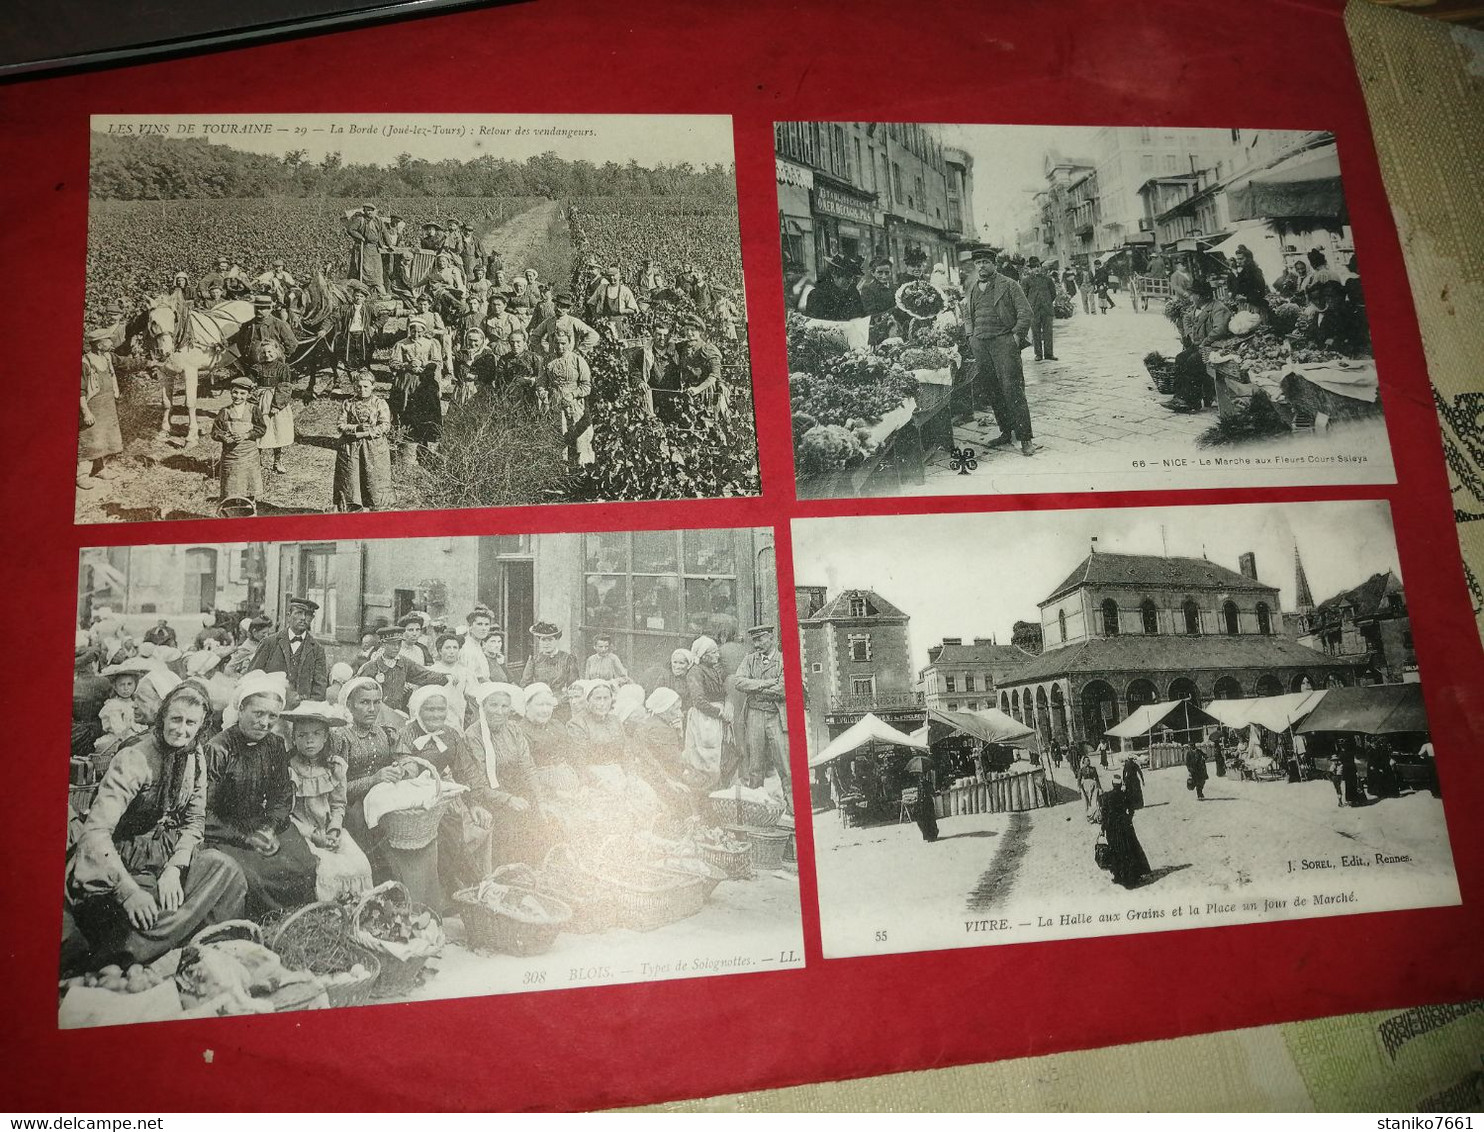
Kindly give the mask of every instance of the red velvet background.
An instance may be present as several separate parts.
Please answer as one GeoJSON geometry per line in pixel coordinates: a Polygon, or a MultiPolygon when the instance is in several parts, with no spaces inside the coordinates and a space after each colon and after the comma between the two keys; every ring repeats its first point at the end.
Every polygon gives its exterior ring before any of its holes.
{"type": "MultiPolygon", "coordinates": [[[[0,313],[7,384],[0,509],[12,643],[0,688],[9,736],[0,835],[5,1015],[0,1042],[5,1107],[67,1111],[425,1107],[591,1108],[1050,1052],[1483,994],[1480,834],[1484,667],[1463,584],[1434,409],[1403,266],[1337,4],[1322,0],[952,3],[866,1],[808,8],[782,2],[605,4],[541,1],[139,67],[29,82],[0,89],[5,145],[1,247],[10,285],[0,313]],[[64,642],[74,611],[77,546],[110,543],[320,538],[777,524],[786,652],[796,654],[788,521],[793,515],[900,511],[899,502],[794,503],[770,122],[809,119],[1330,128],[1337,133],[1400,483],[1397,487],[1141,493],[912,501],[912,510],[997,510],[1382,496],[1391,499],[1464,905],[1446,909],[824,962],[819,953],[808,823],[799,832],[808,969],[799,971],[85,1032],[58,1032],[54,996],[64,824],[67,669],[64,642]],[[90,113],[309,112],[717,113],[733,115],[766,495],[761,500],[144,524],[76,528],[71,521],[90,113]]],[[[801,687],[793,681],[790,711],[802,717],[801,687]]]]}

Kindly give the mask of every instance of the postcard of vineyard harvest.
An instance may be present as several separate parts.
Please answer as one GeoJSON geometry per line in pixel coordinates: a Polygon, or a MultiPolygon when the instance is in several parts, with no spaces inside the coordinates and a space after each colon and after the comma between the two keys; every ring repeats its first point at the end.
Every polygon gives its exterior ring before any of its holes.
{"type": "Polygon", "coordinates": [[[1366,302],[1367,262],[1352,230],[1336,139],[1330,131],[1120,126],[1017,126],[852,122],[781,122],[774,125],[796,471],[800,497],[817,498],[1395,482],[1366,302]]]}
{"type": "Polygon", "coordinates": [[[749,496],[760,492],[730,119],[722,116],[94,116],[93,121],[76,506],[77,522],[749,496]]]}

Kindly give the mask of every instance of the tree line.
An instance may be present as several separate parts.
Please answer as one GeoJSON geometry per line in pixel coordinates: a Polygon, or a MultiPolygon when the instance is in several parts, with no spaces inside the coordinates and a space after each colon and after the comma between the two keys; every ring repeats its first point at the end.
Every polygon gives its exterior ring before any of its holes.
{"type": "Polygon", "coordinates": [[[470,160],[429,161],[402,152],[389,164],[346,164],[337,151],[318,162],[308,160],[307,150],[291,150],[279,157],[240,150],[201,139],[156,136],[120,137],[94,132],[91,136],[90,196],[95,199],[144,200],[260,198],[264,197],[400,199],[415,197],[483,197],[704,196],[731,200],[736,197],[732,169],[719,163],[696,166],[689,163],[648,167],[631,160],[625,164],[567,160],[550,151],[519,162],[487,155],[470,160]]]}

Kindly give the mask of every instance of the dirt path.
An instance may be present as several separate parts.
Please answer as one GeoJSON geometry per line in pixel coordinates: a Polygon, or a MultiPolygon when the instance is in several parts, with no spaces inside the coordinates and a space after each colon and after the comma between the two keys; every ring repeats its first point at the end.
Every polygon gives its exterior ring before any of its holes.
{"type": "MultiPolygon", "coordinates": [[[[215,467],[221,448],[208,439],[184,448],[185,413],[178,399],[173,419],[175,435],[167,439],[157,436],[160,410],[155,384],[149,377],[121,377],[120,423],[126,440],[125,453],[109,462],[119,477],[93,490],[77,492],[74,521],[85,523],[216,517],[219,493],[215,467]]],[[[330,511],[340,399],[332,397],[305,404],[299,398],[307,385],[307,374],[296,379],[294,408],[296,443],[283,454],[284,473],[265,472],[259,515],[318,513],[330,511]]],[[[542,278],[564,286],[570,272],[571,248],[564,229],[560,202],[549,201],[519,214],[505,224],[479,231],[484,246],[501,252],[508,271],[535,265],[542,278]]],[[[230,400],[223,389],[198,400],[198,427],[208,434],[214,414],[230,400]]],[[[379,361],[373,365],[385,394],[388,377],[379,361]]]]}

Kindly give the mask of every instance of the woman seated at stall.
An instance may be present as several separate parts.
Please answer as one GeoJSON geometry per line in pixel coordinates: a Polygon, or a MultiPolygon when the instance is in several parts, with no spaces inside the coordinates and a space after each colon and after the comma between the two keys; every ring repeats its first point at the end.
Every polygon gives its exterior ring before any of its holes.
{"type": "Polygon", "coordinates": [[[330,735],[331,753],[345,761],[347,768],[347,805],[343,826],[372,862],[374,875],[380,880],[386,879],[385,867],[380,858],[381,832],[367,828],[362,804],[370,789],[378,783],[399,781],[401,776],[393,753],[397,732],[383,721],[381,685],[372,677],[355,677],[344,682],[338,704],[349,714],[349,726],[333,729],[330,735]]]}
{"type": "Polygon", "coordinates": [[[580,720],[569,725],[578,763],[586,768],[583,780],[611,803],[621,802],[623,808],[631,817],[641,819],[657,815],[660,804],[653,788],[649,786],[639,772],[628,732],[614,710],[615,697],[612,685],[604,681],[589,682],[580,720]]]}
{"type": "Polygon", "coordinates": [[[644,718],[635,726],[632,745],[640,774],[676,819],[691,817],[696,812],[697,798],[690,787],[695,775],[684,759],[683,748],[681,704],[679,695],[672,688],[658,688],[646,698],[644,718]]]}
{"type": "Polygon", "coordinates": [[[537,781],[553,801],[577,794],[580,784],[573,762],[574,750],[569,727],[555,718],[557,699],[548,686],[539,682],[524,688],[524,707],[518,725],[529,747],[537,781]]]}
{"type": "Polygon", "coordinates": [[[464,734],[453,773],[456,780],[469,788],[469,804],[493,821],[492,864],[496,866],[518,861],[537,865],[544,859],[551,841],[546,825],[552,813],[523,728],[516,721],[516,710],[524,702],[522,690],[507,682],[482,685],[474,693],[479,705],[479,718],[464,734]]]}
{"type": "Polygon", "coordinates": [[[286,674],[253,671],[241,678],[224,721],[227,726],[206,745],[206,842],[235,860],[247,880],[246,914],[255,919],[272,912],[295,908],[314,901],[317,860],[291,818],[296,795],[285,741],[273,730],[286,703],[286,674]]]}
{"type": "Polygon", "coordinates": [[[688,701],[689,689],[687,675],[696,660],[688,649],[679,648],[673,651],[664,673],[654,680],[650,686],[651,693],[661,688],[669,688],[679,695],[682,720],[690,705],[688,701]]]}
{"type": "Polygon", "coordinates": [[[230,857],[202,846],[206,822],[207,764],[198,738],[210,707],[205,691],[190,681],[169,692],[150,731],[119,751],[109,765],[66,865],[67,921],[78,929],[63,936],[63,970],[151,961],[185,942],[203,926],[242,916],[248,886],[241,870],[230,857]]]}

